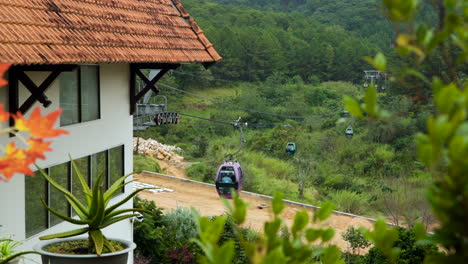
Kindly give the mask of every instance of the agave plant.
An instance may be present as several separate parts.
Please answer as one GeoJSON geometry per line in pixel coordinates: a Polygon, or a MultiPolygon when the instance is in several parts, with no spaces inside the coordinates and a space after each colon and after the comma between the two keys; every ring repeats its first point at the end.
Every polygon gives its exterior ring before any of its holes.
{"type": "Polygon", "coordinates": [[[15,248],[21,244],[21,242],[6,238],[0,238],[0,264],[4,264],[8,263],[18,257],[25,254],[29,254],[33,253],[34,254],[38,254],[37,252],[33,251],[23,251],[19,252],[15,251],[15,248]]]}
{"type": "Polygon", "coordinates": [[[137,208],[123,209],[117,210],[117,208],[125,203],[141,191],[152,188],[145,188],[134,191],[116,204],[109,206],[109,202],[114,195],[118,191],[131,181],[125,183],[125,179],[133,174],[130,174],[120,177],[106,192],[101,185],[101,180],[104,173],[100,173],[92,189],[87,184],[83,176],[73,160],[71,161],[75,173],[76,173],[85,196],[86,203],[84,204],[74,195],[51,178],[46,172],[36,165],[37,168],[49,183],[62,193],[75,212],[79,219],[69,217],[58,212],[51,208],[42,200],[43,205],[53,214],[67,222],[78,225],[84,225],[85,227],[64,232],[43,236],[38,239],[44,240],[77,236],[83,234],[88,233],[88,237],[89,245],[88,250],[90,254],[93,248],[94,248],[97,255],[101,255],[104,247],[113,253],[115,249],[102,233],[101,229],[123,220],[137,216],[137,211],[153,214],[146,210],[137,208]]]}

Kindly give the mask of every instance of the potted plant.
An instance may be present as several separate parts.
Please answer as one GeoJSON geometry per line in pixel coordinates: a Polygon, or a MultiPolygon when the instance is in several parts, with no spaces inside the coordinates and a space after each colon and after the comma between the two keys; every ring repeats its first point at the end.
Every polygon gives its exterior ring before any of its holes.
{"type": "Polygon", "coordinates": [[[33,253],[37,254],[37,252],[33,251],[15,251],[15,248],[21,244],[21,242],[20,241],[16,241],[8,238],[0,238],[0,264],[14,264],[19,263],[19,257],[25,254],[28,254],[33,253]]]}
{"type": "Polygon", "coordinates": [[[46,172],[36,165],[37,169],[41,172],[42,176],[54,187],[61,192],[74,210],[79,219],[72,218],[59,213],[50,207],[42,200],[43,205],[53,214],[67,222],[78,225],[84,225],[85,227],[59,233],[43,236],[38,239],[43,240],[57,239],[54,241],[41,241],[33,248],[42,255],[42,260],[44,264],[60,264],[65,263],[69,264],[100,263],[127,264],[128,253],[134,250],[137,246],[131,241],[111,238],[109,239],[104,236],[101,230],[106,227],[123,220],[130,218],[137,217],[136,211],[152,213],[146,210],[136,208],[124,209],[117,209],[141,191],[150,188],[140,189],[135,191],[120,201],[113,205],[109,205],[111,198],[129,182],[125,183],[125,179],[132,174],[126,175],[120,178],[106,191],[100,186],[103,173],[100,173],[92,189],[89,188],[84,178],[75,164],[72,159],[73,169],[78,178],[84,194],[86,202],[82,203],[79,199],[51,178],[46,172]],[[88,233],[88,239],[78,238],[70,238],[88,233]]]}

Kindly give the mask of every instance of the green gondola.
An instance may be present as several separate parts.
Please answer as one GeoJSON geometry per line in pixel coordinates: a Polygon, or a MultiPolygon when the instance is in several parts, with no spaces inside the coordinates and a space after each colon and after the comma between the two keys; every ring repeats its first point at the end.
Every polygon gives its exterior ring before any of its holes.
{"type": "Polygon", "coordinates": [[[288,142],[288,144],[286,146],[286,153],[289,155],[293,155],[296,151],[296,144],[293,142],[288,142]]]}

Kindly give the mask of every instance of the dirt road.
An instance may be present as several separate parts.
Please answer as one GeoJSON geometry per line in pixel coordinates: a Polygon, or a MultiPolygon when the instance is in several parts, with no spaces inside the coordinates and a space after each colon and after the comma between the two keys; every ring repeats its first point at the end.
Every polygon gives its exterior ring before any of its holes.
{"type": "MultiPolygon", "coordinates": [[[[152,174],[140,174],[135,177],[136,181],[142,182],[160,187],[175,190],[171,192],[152,193],[148,191],[144,191],[140,193],[140,197],[149,200],[154,200],[157,206],[166,209],[166,212],[173,208],[180,207],[194,207],[203,215],[220,215],[226,212],[225,208],[214,187],[166,177],[152,174]]],[[[341,234],[350,226],[370,228],[373,224],[371,221],[365,219],[335,214],[333,214],[328,220],[320,225],[332,227],[335,229],[335,236],[331,242],[340,247],[344,252],[347,248],[347,243],[341,238],[341,234]]],[[[258,231],[262,231],[264,222],[271,219],[270,208],[258,209],[258,204],[271,204],[270,200],[252,195],[243,193],[242,192],[241,197],[250,204],[247,213],[247,218],[245,226],[258,231]]],[[[291,226],[295,213],[305,208],[298,205],[287,205],[286,209],[283,211],[282,216],[287,224],[291,226]]],[[[312,217],[313,209],[306,209],[312,217]]]]}

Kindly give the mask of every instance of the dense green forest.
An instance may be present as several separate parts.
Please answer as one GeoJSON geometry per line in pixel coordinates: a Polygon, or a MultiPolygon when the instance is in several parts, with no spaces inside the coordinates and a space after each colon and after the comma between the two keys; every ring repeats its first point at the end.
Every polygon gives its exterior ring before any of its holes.
{"type": "MultiPolygon", "coordinates": [[[[381,1],[311,0],[250,1],[240,0],[187,0],[185,4],[225,59],[207,70],[195,65],[185,65],[165,76],[159,86],[169,102],[170,109],[184,114],[180,124],[157,127],[136,134],[180,146],[186,159],[195,162],[187,171],[190,178],[213,183],[216,170],[226,156],[239,148],[240,131],[229,123],[241,117],[246,143],[240,154],[236,155],[246,174],[244,189],[269,195],[277,193],[271,202],[273,220],[264,224],[263,233],[250,232],[243,227],[247,205],[240,199],[234,196],[233,209],[228,206],[229,216],[199,217],[199,241],[187,236],[176,242],[179,252],[170,256],[194,257],[200,253],[188,241],[196,241],[206,256],[199,259],[204,263],[277,263],[296,262],[345,263],[466,263],[468,258],[466,244],[468,143],[466,122],[468,106],[466,15],[466,1],[382,1],[388,10],[379,5],[381,1]],[[323,246],[333,235],[333,229],[304,229],[308,223],[324,220],[331,212],[333,205],[339,210],[362,215],[386,217],[375,223],[373,230],[349,228],[342,236],[353,252],[341,255],[338,248],[333,245],[323,248],[316,243],[319,236],[323,246]],[[282,198],[321,206],[310,219],[305,211],[296,213],[290,232],[287,226],[281,227],[282,198]],[[380,91],[363,84],[362,71],[373,68],[384,70],[387,82],[378,83],[380,91]],[[286,155],[285,146],[289,141],[297,142],[298,150],[293,156],[286,155]],[[388,228],[387,220],[409,228],[388,228]],[[355,254],[370,245],[369,240],[373,246],[365,255],[355,254]],[[344,132],[353,127],[353,137],[347,137],[344,132]],[[386,20],[387,15],[392,21],[392,27],[386,20]]],[[[189,212],[171,212],[165,216],[151,203],[142,206],[157,211],[159,217],[153,217],[149,228],[144,224],[136,228],[136,237],[152,247],[148,252],[140,251],[143,257],[160,258],[154,252],[166,246],[170,251],[174,244],[159,246],[148,231],[152,230],[159,240],[166,242],[165,235],[173,236],[175,225],[194,230],[189,212]]]]}
{"type": "MultiPolygon", "coordinates": [[[[199,65],[185,65],[164,77],[160,82],[215,101],[182,93],[161,85],[162,94],[168,97],[169,110],[230,123],[238,118],[251,125],[244,127],[246,146],[237,157],[246,172],[245,190],[271,195],[278,191],[283,192],[288,199],[320,205],[324,201],[333,201],[339,210],[373,216],[384,215],[394,222],[422,220],[429,224],[434,221],[424,197],[423,192],[432,177],[416,157],[415,134],[424,131],[427,117],[435,111],[429,99],[432,95],[429,88],[421,84],[417,94],[400,83],[389,82],[387,90],[378,96],[379,103],[392,113],[392,117],[383,121],[365,122],[343,114],[343,95],[363,99],[363,70],[373,69],[363,58],[381,51],[387,54],[390,69],[396,74],[402,73],[408,62],[377,40],[392,41],[392,34],[375,1],[290,1],[284,9],[284,1],[277,2],[224,1],[186,0],[184,5],[201,26],[224,59],[206,70],[199,65]],[[285,154],[285,145],[289,140],[298,143],[298,152],[292,157],[285,154]],[[354,138],[347,138],[344,132],[350,125],[354,130],[354,138]]],[[[226,155],[239,149],[239,131],[232,126],[183,116],[181,124],[152,128],[136,135],[155,138],[165,143],[180,146],[187,160],[200,162],[188,169],[189,177],[213,183],[215,171],[226,155]]],[[[424,74],[444,77],[445,67],[437,55],[421,67],[424,74]]]]}

